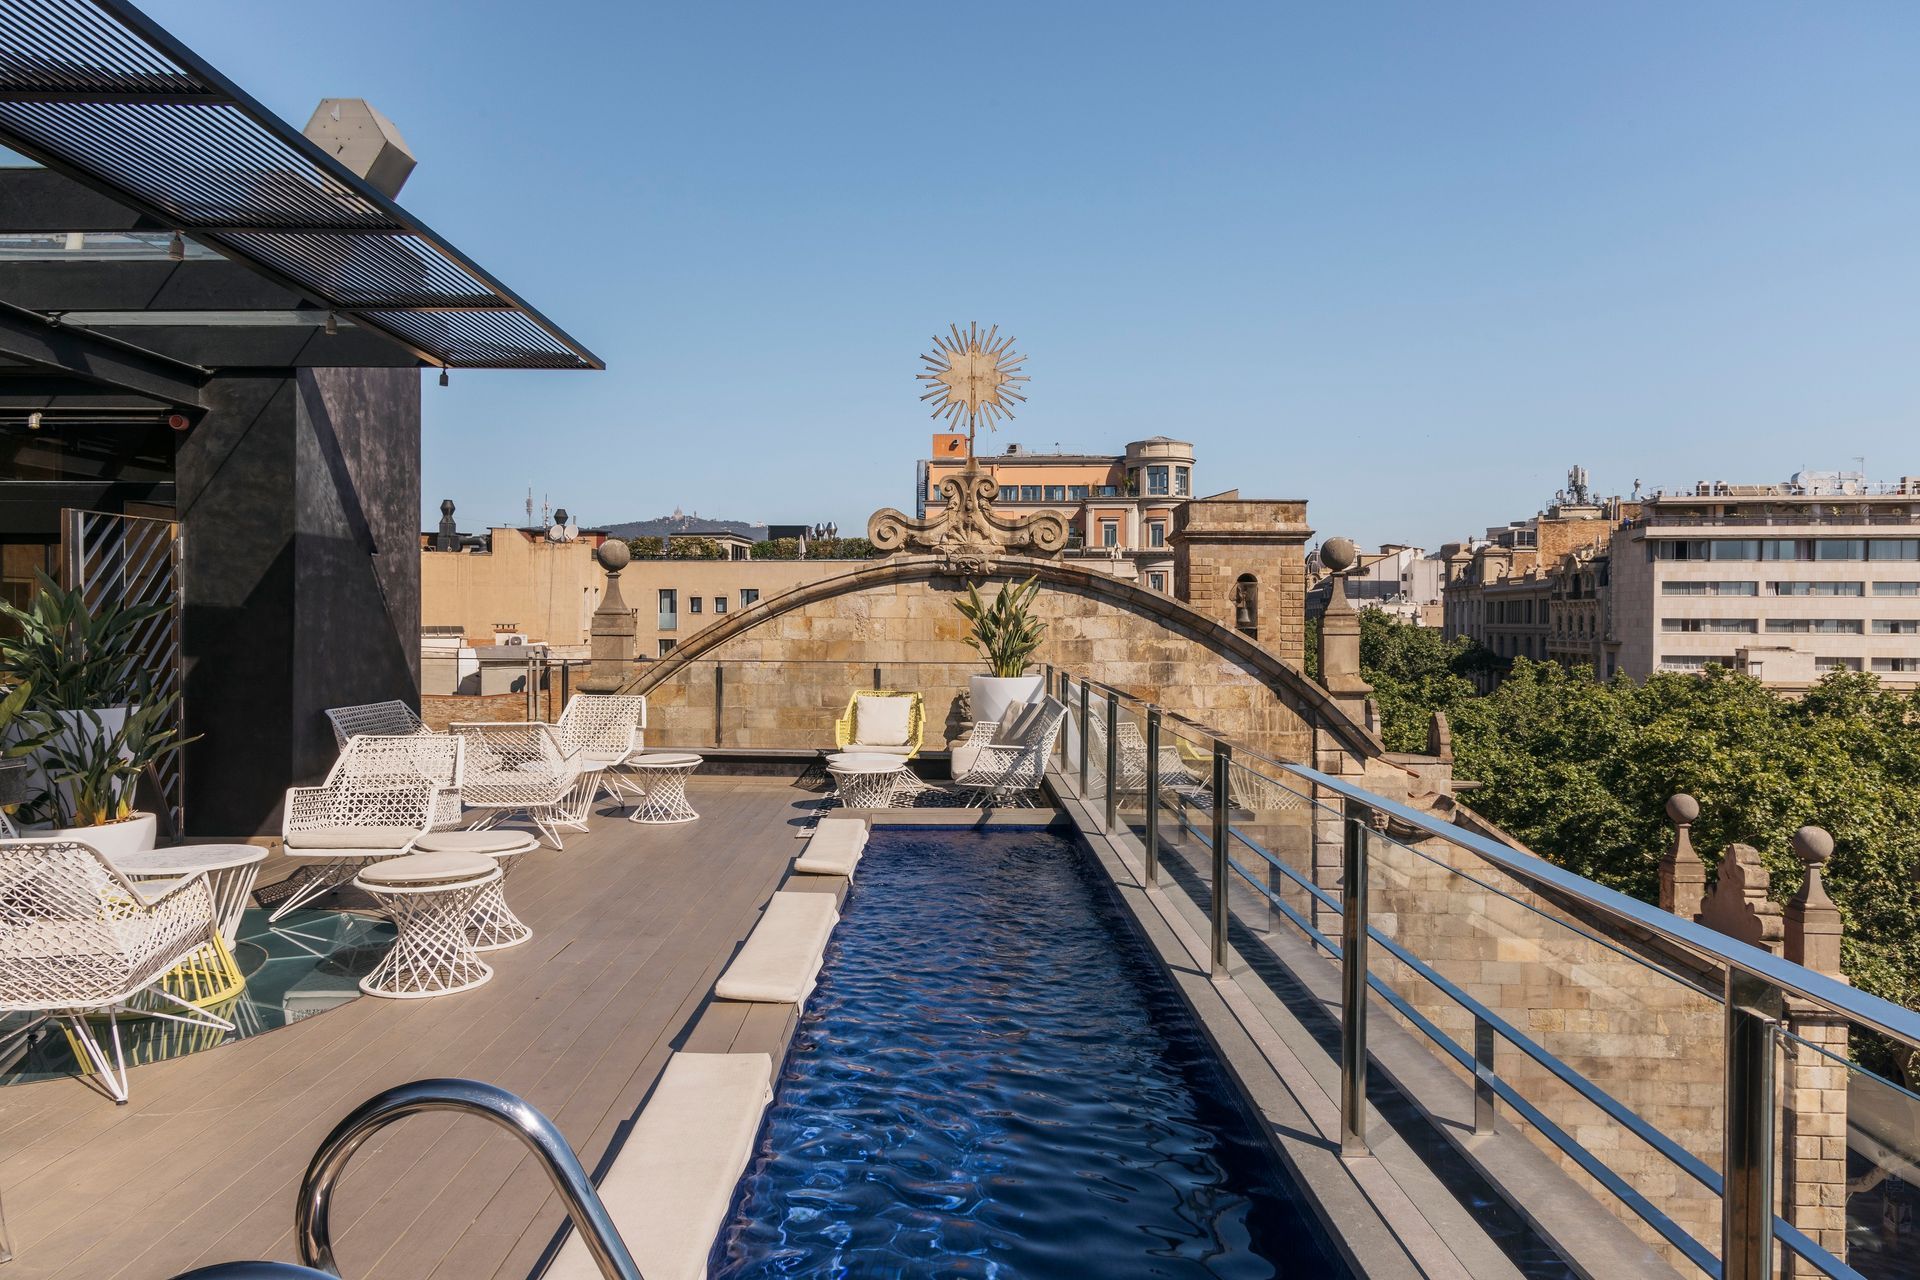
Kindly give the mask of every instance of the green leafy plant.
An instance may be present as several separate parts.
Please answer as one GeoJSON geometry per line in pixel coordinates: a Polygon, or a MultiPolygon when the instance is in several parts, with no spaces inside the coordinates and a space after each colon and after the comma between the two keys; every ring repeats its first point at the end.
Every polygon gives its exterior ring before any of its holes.
{"type": "Polygon", "coordinates": [[[150,683],[142,666],[141,640],[149,623],[168,609],[166,601],[124,608],[111,603],[97,612],[90,609],[79,591],[66,591],[42,572],[37,595],[26,610],[0,600],[0,617],[11,623],[18,633],[0,638],[0,662],[15,683],[33,689],[28,705],[36,711],[78,711],[139,703],[150,683]]]}
{"type": "Polygon", "coordinates": [[[1045,624],[1031,614],[1031,605],[1039,590],[1037,575],[1020,584],[1003,587],[990,605],[984,602],[975,584],[968,583],[966,599],[954,601],[955,607],[972,625],[967,640],[986,660],[993,675],[1002,678],[1016,678],[1025,674],[1031,658],[1044,638],[1045,624]]]}
{"type": "Polygon", "coordinates": [[[54,825],[68,827],[102,826],[132,817],[138,778],[152,765],[172,755],[193,739],[182,739],[174,725],[177,694],[153,697],[130,709],[119,729],[110,732],[98,712],[86,709],[62,718],[43,711],[35,717],[48,731],[41,760],[54,786],[50,798],[54,825]]]}

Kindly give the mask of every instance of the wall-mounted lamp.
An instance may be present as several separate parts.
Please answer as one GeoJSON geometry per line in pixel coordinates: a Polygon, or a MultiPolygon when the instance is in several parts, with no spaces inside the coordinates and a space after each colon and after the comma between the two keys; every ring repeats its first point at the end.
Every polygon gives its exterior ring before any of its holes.
{"type": "Polygon", "coordinates": [[[182,234],[176,230],[171,235],[168,246],[168,257],[175,261],[183,261],[186,255],[185,243],[182,234]]]}
{"type": "Polygon", "coordinates": [[[324,329],[325,335],[332,336],[339,334],[337,313],[329,309],[325,319],[324,329]]]}
{"type": "Polygon", "coordinates": [[[449,385],[449,376],[447,368],[443,366],[440,371],[438,382],[441,387],[445,387],[449,385]]]}
{"type": "Polygon", "coordinates": [[[36,431],[41,429],[44,423],[44,417],[43,413],[37,411],[29,414],[26,424],[29,430],[36,431]]]}

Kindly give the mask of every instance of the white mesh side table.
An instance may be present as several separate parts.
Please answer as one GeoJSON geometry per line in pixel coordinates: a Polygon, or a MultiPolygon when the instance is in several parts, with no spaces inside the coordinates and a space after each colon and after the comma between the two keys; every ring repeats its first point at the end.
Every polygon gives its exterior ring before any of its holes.
{"type": "Polygon", "coordinates": [[[139,881],[181,878],[204,872],[213,898],[215,922],[229,948],[234,944],[241,920],[268,850],[262,846],[243,844],[204,844],[151,849],[122,854],[110,859],[129,879],[139,881]]]}
{"type": "Polygon", "coordinates": [[[628,767],[637,775],[644,790],[628,820],[635,823],[659,825],[694,821],[700,816],[686,798],[686,782],[704,761],[698,754],[655,752],[631,757],[628,767]]]}
{"type": "Polygon", "coordinates": [[[530,940],[534,933],[508,906],[503,889],[515,858],[538,849],[538,841],[532,834],[508,829],[485,829],[431,833],[417,841],[414,847],[417,852],[455,852],[479,854],[494,859],[502,876],[483,888],[468,918],[467,931],[475,950],[483,952],[508,948],[530,940]]]}
{"type": "Polygon", "coordinates": [[[843,806],[851,808],[890,808],[897,789],[907,771],[907,765],[902,757],[877,753],[838,753],[827,756],[828,771],[833,778],[843,806]]]}
{"type": "Polygon", "coordinates": [[[354,881],[355,886],[374,896],[391,917],[398,933],[391,949],[358,986],[369,995],[402,999],[428,998],[471,989],[489,981],[494,972],[476,953],[468,932],[468,920],[485,889],[501,880],[501,872],[491,857],[469,852],[416,853],[370,865],[354,881]]]}

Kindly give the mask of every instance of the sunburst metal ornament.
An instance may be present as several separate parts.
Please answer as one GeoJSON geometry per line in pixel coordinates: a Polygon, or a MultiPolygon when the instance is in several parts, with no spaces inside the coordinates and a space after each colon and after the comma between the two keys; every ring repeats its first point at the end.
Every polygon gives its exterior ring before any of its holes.
{"type": "Polygon", "coordinates": [[[934,400],[932,417],[945,417],[950,425],[966,422],[970,457],[976,426],[982,422],[994,429],[999,419],[1012,419],[1011,401],[1026,401],[1013,385],[1030,380],[1019,371],[1026,357],[1013,351],[1014,337],[997,340],[997,324],[983,334],[975,322],[964,332],[952,325],[948,336],[934,335],[934,349],[920,357],[929,368],[915,377],[932,385],[920,400],[934,400]]]}

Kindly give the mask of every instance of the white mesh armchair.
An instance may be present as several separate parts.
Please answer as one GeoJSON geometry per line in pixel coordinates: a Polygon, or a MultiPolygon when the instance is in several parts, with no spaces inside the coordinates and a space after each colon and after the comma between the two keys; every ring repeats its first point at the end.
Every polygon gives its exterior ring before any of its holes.
{"type": "MultiPolygon", "coordinates": [[[[555,728],[562,752],[577,759],[585,776],[595,774],[597,789],[619,804],[625,804],[625,796],[640,794],[639,785],[619,771],[627,762],[645,749],[646,697],[635,695],[582,694],[576,694],[568,701],[555,728]]],[[[594,795],[590,792],[586,798],[589,805],[594,795]]]]}
{"type": "Polygon", "coordinates": [[[364,773],[338,766],[322,786],[289,788],[284,804],[284,856],[302,864],[291,882],[293,889],[269,917],[274,922],[350,880],[368,863],[409,854],[415,841],[433,828],[435,804],[443,788],[422,776],[364,773]]]}
{"type": "Polygon", "coordinates": [[[118,1104],[128,1101],[128,1084],[118,1025],[119,1012],[131,1000],[147,991],[141,1014],[228,1032],[233,1024],[181,1001],[158,985],[167,973],[206,947],[221,947],[213,900],[204,874],[173,881],[134,884],[89,845],[67,839],[0,840],[0,1012],[40,1013],[63,1021],[85,1062],[118,1104]],[[101,1044],[89,1017],[105,1014],[112,1054],[101,1044]],[[180,1012],[159,1006],[163,1000],[180,1012]]]}
{"type": "Polygon", "coordinates": [[[458,735],[430,733],[397,735],[358,734],[346,741],[326,781],[330,783],[349,775],[374,786],[380,778],[405,782],[419,778],[431,782],[437,787],[431,828],[436,831],[452,830],[464,826],[459,788],[463,769],[464,741],[458,735]]]}
{"type": "MultiPolygon", "coordinates": [[[[1148,776],[1148,752],[1146,742],[1137,724],[1126,718],[1118,722],[1116,759],[1117,763],[1117,789],[1124,794],[1145,792],[1148,776]]],[[[1190,787],[1194,781],[1175,746],[1167,744],[1158,749],[1159,778],[1162,788],[1190,787]]],[[[1104,771],[1107,751],[1105,714],[1103,708],[1101,714],[1088,716],[1087,728],[1091,749],[1090,761],[1094,770],[1104,771]]]]}
{"type": "Polygon", "coordinates": [[[1021,716],[1011,722],[982,722],[975,725],[966,741],[954,749],[956,765],[954,783],[969,804],[1031,804],[1042,784],[1047,764],[1066,716],[1066,707],[1049,695],[1023,709],[1021,716]]]}
{"type": "Polygon", "coordinates": [[[559,828],[585,829],[586,810],[597,788],[596,770],[583,767],[582,757],[564,752],[552,725],[537,722],[497,723],[455,723],[450,728],[465,741],[461,791],[463,803],[469,808],[489,811],[477,825],[488,826],[516,813],[524,814],[556,849],[563,848],[559,828]]]}
{"type": "Polygon", "coordinates": [[[333,730],[338,745],[343,749],[351,738],[362,735],[397,736],[432,732],[407,703],[398,699],[384,702],[352,705],[327,709],[325,713],[333,730]]]}

